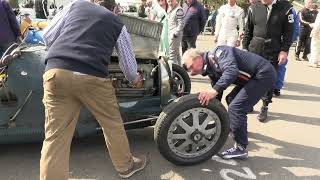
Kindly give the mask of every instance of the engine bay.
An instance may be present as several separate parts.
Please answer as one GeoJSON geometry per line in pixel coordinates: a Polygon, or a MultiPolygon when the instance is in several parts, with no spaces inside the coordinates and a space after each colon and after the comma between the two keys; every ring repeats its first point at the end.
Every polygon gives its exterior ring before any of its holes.
{"type": "Polygon", "coordinates": [[[114,59],[112,59],[112,60],[108,67],[109,71],[109,74],[116,92],[116,96],[119,98],[139,98],[148,96],[152,96],[156,95],[158,91],[157,89],[158,83],[156,83],[158,80],[157,68],[158,68],[156,60],[145,60],[137,59],[138,71],[141,74],[142,78],[142,83],[136,86],[135,86],[126,79],[124,75],[119,66],[118,60],[114,59]]]}

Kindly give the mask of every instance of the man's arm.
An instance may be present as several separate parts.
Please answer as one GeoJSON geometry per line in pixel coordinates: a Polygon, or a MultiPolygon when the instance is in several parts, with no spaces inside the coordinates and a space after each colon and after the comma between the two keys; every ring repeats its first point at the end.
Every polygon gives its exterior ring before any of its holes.
{"type": "Polygon", "coordinates": [[[294,15],[292,11],[292,6],[286,13],[286,17],[283,23],[283,33],[282,35],[283,39],[281,45],[281,51],[287,52],[288,54],[291,45],[292,43],[292,39],[294,31],[294,15]]]}
{"type": "Polygon", "coordinates": [[[130,36],[125,26],[124,25],[119,36],[116,44],[116,48],[119,59],[119,64],[120,68],[124,74],[127,80],[132,83],[133,82],[137,82],[139,78],[139,77],[137,73],[137,64],[133,50],[131,45],[131,41],[130,36]]]}
{"type": "Polygon", "coordinates": [[[237,79],[239,72],[239,71],[236,59],[234,55],[233,51],[231,47],[227,48],[221,49],[218,48],[215,53],[216,53],[216,57],[219,59],[217,61],[222,73],[221,77],[219,79],[213,87],[218,93],[221,93],[237,79]]]}
{"type": "Polygon", "coordinates": [[[244,12],[242,8],[240,14],[238,18],[239,33],[239,38],[237,39],[240,39],[240,36],[243,35],[244,31],[244,12]]]}
{"type": "Polygon", "coordinates": [[[307,10],[308,9],[304,8],[300,11],[299,15],[300,23],[305,26],[309,26],[310,23],[305,20],[305,14],[307,10]]]}
{"type": "Polygon", "coordinates": [[[18,22],[14,13],[11,7],[7,1],[0,1],[2,2],[4,7],[6,11],[7,16],[9,20],[10,26],[15,36],[15,38],[17,38],[22,35],[21,34],[18,22]]]}
{"type": "Polygon", "coordinates": [[[245,24],[245,29],[243,41],[242,44],[243,42],[243,49],[244,49],[248,50],[251,39],[252,41],[253,35],[254,26],[253,19],[253,12],[252,7],[249,7],[247,18],[245,24]]]}
{"type": "Polygon", "coordinates": [[[222,11],[222,7],[221,7],[217,10],[218,12],[216,18],[215,31],[214,36],[215,34],[215,38],[218,38],[220,32],[222,21],[222,16],[223,12],[222,11]]]}
{"type": "Polygon", "coordinates": [[[47,48],[50,48],[51,46],[54,42],[59,36],[61,31],[63,28],[65,22],[64,21],[64,17],[68,15],[70,9],[73,3],[70,3],[61,11],[51,20],[48,26],[44,29],[43,34],[43,39],[47,48]]]}

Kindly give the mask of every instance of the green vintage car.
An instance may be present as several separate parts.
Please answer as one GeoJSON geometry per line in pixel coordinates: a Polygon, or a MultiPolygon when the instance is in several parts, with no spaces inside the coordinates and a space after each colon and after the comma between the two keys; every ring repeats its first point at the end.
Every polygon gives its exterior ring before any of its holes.
{"type": "MultiPolygon", "coordinates": [[[[202,106],[197,99],[197,95],[189,94],[191,87],[190,79],[186,71],[176,64],[169,65],[164,58],[159,58],[149,49],[141,48],[135,48],[138,69],[143,77],[143,86],[138,88],[131,85],[125,78],[119,67],[117,55],[112,56],[109,66],[110,77],[115,88],[119,106],[126,129],[154,126],[154,136],[160,152],[168,160],[177,165],[191,165],[207,160],[219,151],[227,139],[229,131],[229,123],[226,109],[218,100],[212,100],[208,106],[202,106]]],[[[43,92],[42,83],[42,76],[45,67],[44,58],[47,52],[44,45],[29,45],[23,43],[19,45],[14,44],[5,52],[0,61],[0,144],[39,142],[44,139],[44,107],[42,103],[43,92]]],[[[74,136],[79,138],[101,133],[101,128],[90,112],[83,108],[81,112],[74,136]]],[[[161,29],[155,33],[135,33],[134,28],[129,28],[132,36],[133,46],[137,47],[142,42],[158,42],[161,29]]],[[[146,20],[140,20],[149,25],[153,23],[146,20]]]]}

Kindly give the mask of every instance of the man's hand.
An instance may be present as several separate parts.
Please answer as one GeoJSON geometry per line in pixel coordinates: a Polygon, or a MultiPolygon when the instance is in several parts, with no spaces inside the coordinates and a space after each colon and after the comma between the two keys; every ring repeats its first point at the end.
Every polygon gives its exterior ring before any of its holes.
{"type": "Polygon", "coordinates": [[[140,73],[137,73],[137,77],[132,83],[133,87],[137,88],[141,88],[143,86],[142,77],[140,73]]]}
{"type": "Polygon", "coordinates": [[[244,37],[244,33],[242,33],[240,34],[239,35],[241,41],[244,37]]]}
{"type": "Polygon", "coordinates": [[[242,40],[236,40],[236,42],[235,47],[239,47],[240,45],[240,41],[242,40]]]}
{"type": "Polygon", "coordinates": [[[279,62],[277,63],[280,65],[284,64],[287,60],[288,55],[287,52],[283,51],[282,50],[279,54],[278,59],[279,62]]]}
{"type": "Polygon", "coordinates": [[[207,91],[200,92],[200,93],[198,97],[199,100],[202,105],[206,105],[206,106],[208,105],[210,100],[214,98],[218,95],[218,92],[216,90],[212,89],[213,90],[207,91]]]}

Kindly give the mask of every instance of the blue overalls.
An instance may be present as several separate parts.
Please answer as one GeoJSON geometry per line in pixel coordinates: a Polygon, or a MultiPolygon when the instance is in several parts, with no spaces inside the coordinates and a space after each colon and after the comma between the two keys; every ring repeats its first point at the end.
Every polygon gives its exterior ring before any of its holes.
{"type": "Polygon", "coordinates": [[[244,147],[248,146],[247,127],[247,114],[252,108],[269,89],[272,88],[276,80],[276,72],[272,65],[265,59],[258,55],[235,48],[226,46],[219,46],[211,51],[204,54],[204,66],[203,75],[208,75],[212,81],[212,86],[221,95],[226,88],[232,84],[236,85],[229,95],[227,96],[228,108],[228,113],[230,121],[230,128],[236,142],[244,147]]]}

